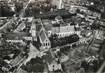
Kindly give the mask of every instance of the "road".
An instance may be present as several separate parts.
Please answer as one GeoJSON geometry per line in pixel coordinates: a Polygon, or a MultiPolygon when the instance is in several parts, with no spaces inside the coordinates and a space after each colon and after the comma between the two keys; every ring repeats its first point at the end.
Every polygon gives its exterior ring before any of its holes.
{"type": "Polygon", "coordinates": [[[95,40],[96,33],[97,32],[93,31],[93,37],[91,42],[87,47],[88,52],[89,51],[95,40]]]}
{"type": "Polygon", "coordinates": [[[96,73],[103,73],[103,69],[105,68],[105,60],[99,69],[96,73]]]}
{"type": "Polygon", "coordinates": [[[10,23],[12,20],[11,20],[5,24],[1,27],[0,26],[0,31],[1,31],[8,27],[10,23]]]}

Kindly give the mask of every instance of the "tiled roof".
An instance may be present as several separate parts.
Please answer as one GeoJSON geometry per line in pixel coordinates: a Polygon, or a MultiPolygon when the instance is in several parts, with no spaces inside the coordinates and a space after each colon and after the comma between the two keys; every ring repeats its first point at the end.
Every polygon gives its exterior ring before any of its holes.
{"type": "Polygon", "coordinates": [[[48,53],[46,54],[48,55],[44,56],[43,57],[47,63],[51,64],[54,59],[49,51],[45,53],[48,53]]]}
{"type": "Polygon", "coordinates": [[[24,29],[26,24],[23,22],[16,28],[17,29],[13,32],[18,32],[24,29]]]}
{"type": "Polygon", "coordinates": [[[40,39],[43,43],[44,41],[47,37],[47,36],[44,30],[41,30],[40,34],[39,37],[40,35],[40,39]]]}
{"type": "Polygon", "coordinates": [[[28,72],[20,68],[17,72],[18,73],[26,73],[28,72]]]}
{"type": "Polygon", "coordinates": [[[94,43],[99,44],[103,43],[103,41],[99,39],[96,39],[94,42],[94,43]]]}
{"type": "Polygon", "coordinates": [[[21,59],[22,59],[24,58],[20,55],[16,57],[10,64],[11,66],[15,66],[19,63],[21,59]]]}
{"type": "Polygon", "coordinates": [[[72,14],[67,11],[68,10],[60,9],[62,10],[58,10],[53,12],[49,12],[42,14],[36,15],[38,16],[34,15],[35,19],[36,18],[49,19],[47,18],[51,19],[55,18],[57,16],[61,16],[63,18],[68,18],[76,15],[77,14],[72,14]]]}
{"type": "Polygon", "coordinates": [[[94,50],[98,51],[100,49],[96,47],[91,47],[92,50],[94,50]]]}
{"type": "Polygon", "coordinates": [[[99,48],[100,46],[100,44],[93,44],[93,46],[99,48]]]}
{"type": "Polygon", "coordinates": [[[6,33],[6,35],[7,39],[12,40],[18,40],[22,39],[22,37],[28,36],[28,34],[23,32],[18,32],[20,33],[6,33]]]}
{"type": "Polygon", "coordinates": [[[50,20],[42,20],[44,27],[46,31],[51,30],[52,26],[52,24],[50,20]]]}

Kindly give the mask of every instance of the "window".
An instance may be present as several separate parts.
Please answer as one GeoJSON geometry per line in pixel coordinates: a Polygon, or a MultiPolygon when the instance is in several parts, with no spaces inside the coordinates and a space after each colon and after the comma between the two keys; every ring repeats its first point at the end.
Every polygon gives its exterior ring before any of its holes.
{"type": "Polygon", "coordinates": [[[45,42],[43,45],[44,46],[46,46],[45,42]]]}
{"type": "Polygon", "coordinates": [[[47,47],[47,42],[46,45],[47,47]]]}
{"type": "Polygon", "coordinates": [[[59,34],[59,37],[61,37],[61,34],[59,34]]]}
{"type": "Polygon", "coordinates": [[[49,47],[49,42],[48,45],[49,47]]]}

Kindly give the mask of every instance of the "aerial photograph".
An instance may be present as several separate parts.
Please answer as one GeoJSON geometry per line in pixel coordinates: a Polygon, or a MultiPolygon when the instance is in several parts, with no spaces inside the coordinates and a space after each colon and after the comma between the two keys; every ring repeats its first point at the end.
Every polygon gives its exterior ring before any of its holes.
{"type": "Polygon", "coordinates": [[[0,0],[0,73],[105,73],[105,0],[0,0]]]}

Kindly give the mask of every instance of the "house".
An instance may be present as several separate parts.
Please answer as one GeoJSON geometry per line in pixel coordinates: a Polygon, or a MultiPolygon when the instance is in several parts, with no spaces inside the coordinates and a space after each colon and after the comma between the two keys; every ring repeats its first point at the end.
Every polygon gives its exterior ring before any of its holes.
{"type": "Polygon", "coordinates": [[[76,14],[72,14],[67,11],[68,10],[63,9],[59,9],[59,10],[51,12],[49,12],[41,14],[36,15],[38,16],[34,15],[35,18],[48,19],[53,19],[57,16],[61,16],[63,18],[69,18],[73,16],[76,16],[76,14]]]}
{"type": "Polygon", "coordinates": [[[100,44],[97,44],[95,43],[91,46],[98,48],[100,48],[100,44]]]}
{"type": "Polygon", "coordinates": [[[59,38],[71,35],[72,34],[76,33],[74,27],[75,26],[65,25],[67,26],[54,27],[52,28],[52,32],[53,34],[57,34],[59,38]]]}
{"type": "Polygon", "coordinates": [[[45,27],[42,27],[39,33],[39,37],[41,45],[41,50],[46,49],[49,49],[51,46],[51,44],[46,32],[44,28],[45,27]],[[43,48],[44,49],[42,49],[42,48],[43,48]]]}
{"type": "Polygon", "coordinates": [[[97,12],[95,13],[100,14],[102,12],[94,6],[86,6],[88,9],[89,10],[93,12],[97,12]]]}
{"type": "Polygon", "coordinates": [[[96,31],[96,39],[98,39],[103,40],[104,38],[103,33],[104,35],[103,31],[96,31]]]}
{"type": "Polygon", "coordinates": [[[94,16],[100,18],[101,17],[101,13],[94,12],[93,15],[94,16]]]}
{"type": "Polygon", "coordinates": [[[86,37],[87,38],[91,36],[92,35],[92,31],[90,30],[82,30],[80,34],[82,36],[86,37]]]}
{"type": "Polygon", "coordinates": [[[90,22],[90,25],[92,25],[96,19],[97,17],[89,15],[86,17],[85,16],[86,21],[90,22]]]}
{"type": "Polygon", "coordinates": [[[92,52],[91,50],[92,54],[96,54],[97,51],[99,51],[99,48],[95,47],[91,47],[92,52]]]}
{"type": "Polygon", "coordinates": [[[57,63],[58,62],[54,61],[50,64],[48,64],[49,71],[54,71],[61,70],[62,69],[61,64],[57,64],[57,63]]]}
{"type": "Polygon", "coordinates": [[[20,54],[8,64],[12,67],[13,67],[17,66],[24,62],[25,58],[26,60],[26,55],[25,57],[22,53],[20,54]]]}
{"type": "Polygon", "coordinates": [[[19,32],[23,30],[25,27],[26,29],[26,26],[25,21],[22,21],[22,23],[18,25],[18,27],[13,31],[15,32],[19,32]]]}
{"type": "Polygon", "coordinates": [[[32,23],[30,31],[31,35],[33,39],[33,40],[37,41],[36,30],[36,26],[34,21],[32,21],[32,23]]]}
{"type": "Polygon", "coordinates": [[[103,42],[103,40],[99,39],[95,39],[94,43],[97,44],[102,44],[103,42]]]}
{"type": "Polygon", "coordinates": [[[68,23],[68,24],[64,22],[62,18],[58,17],[60,18],[55,18],[55,22],[53,21],[46,20],[42,20],[43,22],[44,27],[47,32],[48,38],[49,36],[50,38],[51,34],[57,34],[59,38],[71,35],[71,34],[78,33],[74,31],[76,30],[75,29],[74,26],[70,25],[70,23],[68,23]]]}
{"type": "Polygon", "coordinates": [[[47,55],[43,57],[45,60],[47,64],[49,72],[50,71],[51,72],[59,70],[62,70],[62,68],[61,64],[56,61],[54,57],[51,53],[52,52],[47,51],[49,52],[46,52],[47,55]]]}
{"type": "Polygon", "coordinates": [[[28,37],[28,34],[23,32],[18,32],[20,33],[6,33],[6,36],[7,40],[5,41],[9,42],[20,43],[24,43],[23,40],[23,38],[29,38],[27,40],[32,38],[28,37]]]}
{"type": "Polygon", "coordinates": [[[29,73],[21,68],[15,73],[29,73]]]}
{"type": "Polygon", "coordinates": [[[64,8],[63,0],[51,0],[51,4],[57,7],[57,9],[61,9],[64,8]]]}
{"type": "Polygon", "coordinates": [[[64,22],[61,16],[56,16],[55,19],[56,23],[61,24],[65,25],[64,24],[64,22]]]}

